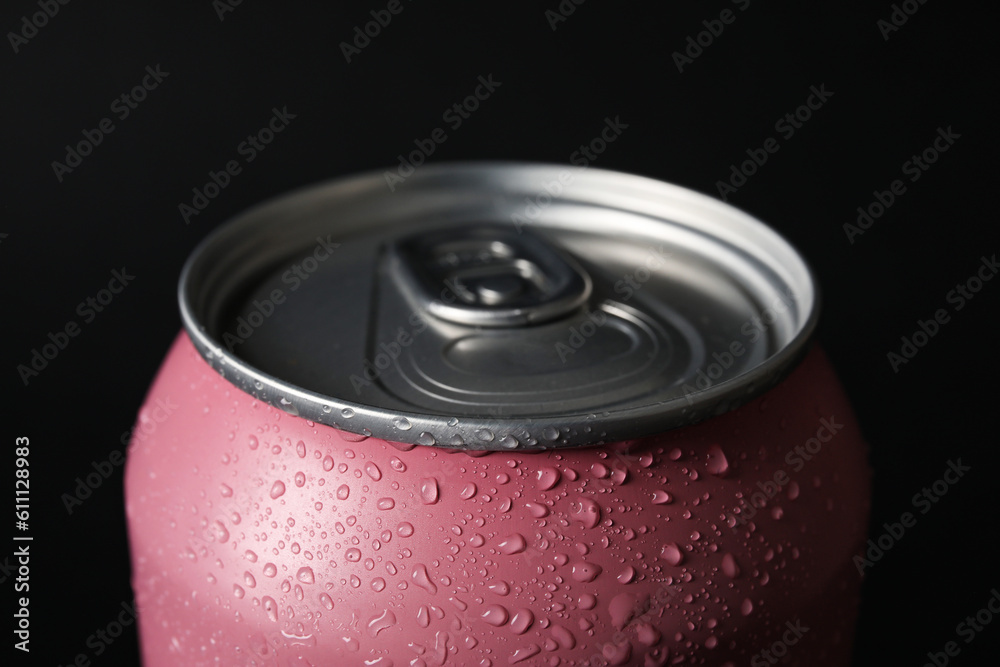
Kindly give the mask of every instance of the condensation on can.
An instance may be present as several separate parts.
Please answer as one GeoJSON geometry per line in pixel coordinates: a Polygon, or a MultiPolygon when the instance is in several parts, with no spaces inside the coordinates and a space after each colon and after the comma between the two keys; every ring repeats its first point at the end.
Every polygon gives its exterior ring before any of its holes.
{"type": "Polygon", "coordinates": [[[253,209],[205,239],[184,270],[179,293],[184,326],[147,398],[180,406],[152,433],[129,448],[126,497],[144,664],[591,665],[741,664],[771,657],[802,665],[848,665],[861,578],[853,562],[867,535],[869,478],[864,441],[826,356],[810,340],[818,314],[816,288],[808,267],[785,241],[752,217],[694,192],[636,176],[555,166],[474,163],[424,167],[394,194],[386,192],[380,174],[361,175],[308,189],[253,209]],[[561,188],[529,217],[524,208],[553,182],[561,188]]]}

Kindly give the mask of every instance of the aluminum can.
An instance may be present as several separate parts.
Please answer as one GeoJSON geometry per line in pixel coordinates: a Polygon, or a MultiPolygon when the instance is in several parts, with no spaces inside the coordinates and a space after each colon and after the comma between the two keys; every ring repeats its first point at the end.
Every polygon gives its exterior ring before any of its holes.
{"type": "Polygon", "coordinates": [[[866,445],[830,364],[812,340],[819,312],[815,279],[800,255],[774,231],[745,213],[689,190],[634,175],[558,166],[497,163],[459,163],[424,166],[391,193],[379,172],[346,178],[299,191],[258,206],[219,228],[198,247],[183,270],[178,294],[184,324],[140,411],[140,425],[163,400],[175,406],[169,419],[129,448],[125,490],[143,660],[146,665],[294,665],[423,666],[748,664],[849,665],[861,580],[853,561],[866,539],[870,495],[866,445]]]}

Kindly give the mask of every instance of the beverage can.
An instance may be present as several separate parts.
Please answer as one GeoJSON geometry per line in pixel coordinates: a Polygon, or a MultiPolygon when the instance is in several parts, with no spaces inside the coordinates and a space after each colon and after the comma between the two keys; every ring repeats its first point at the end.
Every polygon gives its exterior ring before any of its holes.
{"type": "Polygon", "coordinates": [[[837,379],[813,337],[819,313],[817,283],[802,257],[772,229],[731,206],[675,185],[609,171],[508,162],[425,165],[391,193],[378,172],[309,187],[256,207],[219,228],[196,249],[182,272],[178,295],[184,325],[146,399],[147,407],[167,398],[179,406],[168,422],[129,449],[126,496],[143,659],[146,665],[485,665],[848,664],[861,580],[853,560],[864,544],[870,498],[866,446],[837,379]]]}

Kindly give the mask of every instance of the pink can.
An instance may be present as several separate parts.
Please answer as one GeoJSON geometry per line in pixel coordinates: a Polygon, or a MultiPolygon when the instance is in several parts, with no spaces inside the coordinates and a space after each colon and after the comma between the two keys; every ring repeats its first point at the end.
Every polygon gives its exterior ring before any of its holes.
{"type": "Polygon", "coordinates": [[[184,326],[145,402],[169,400],[180,407],[149,438],[132,443],[126,473],[126,496],[142,651],[145,665],[344,665],[373,666],[849,664],[861,580],[853,563],[867,536],[870,478],[864,441],[830,364],[810,341],[819,314],[816,287],[806,263],[779,235],[743,212],[683,188],[622,173],[555,166],[472,163],[423,167],[391,194],[380,174],[367,174],[309,188],[257,207],[220,228],[193,253],[181,277],[180,298],[184,326]]]}

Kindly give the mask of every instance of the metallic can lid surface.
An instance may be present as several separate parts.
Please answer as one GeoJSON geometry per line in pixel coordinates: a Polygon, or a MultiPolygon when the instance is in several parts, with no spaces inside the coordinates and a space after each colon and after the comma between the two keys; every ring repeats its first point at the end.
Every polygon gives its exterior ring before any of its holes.
{"type": "Polygon", "coordinates": [[[779,235],[746,213],[693,191],[646,178],[602,170],[514,163],[448,163],[422,167],[391,193],[381,173],[364,174],[301,190],[253,208],[217,230],[198,247],[184,268],[178,290],[183,322],[197,349],[216,370],[247,393],[291,413],[350,432],[406,443],[483,450],[555,448],[620,441],[686,425],[737,407],[776,384],[799,360],[818,319],[818,296],[811,272],[797,252],[779,235]]]}

